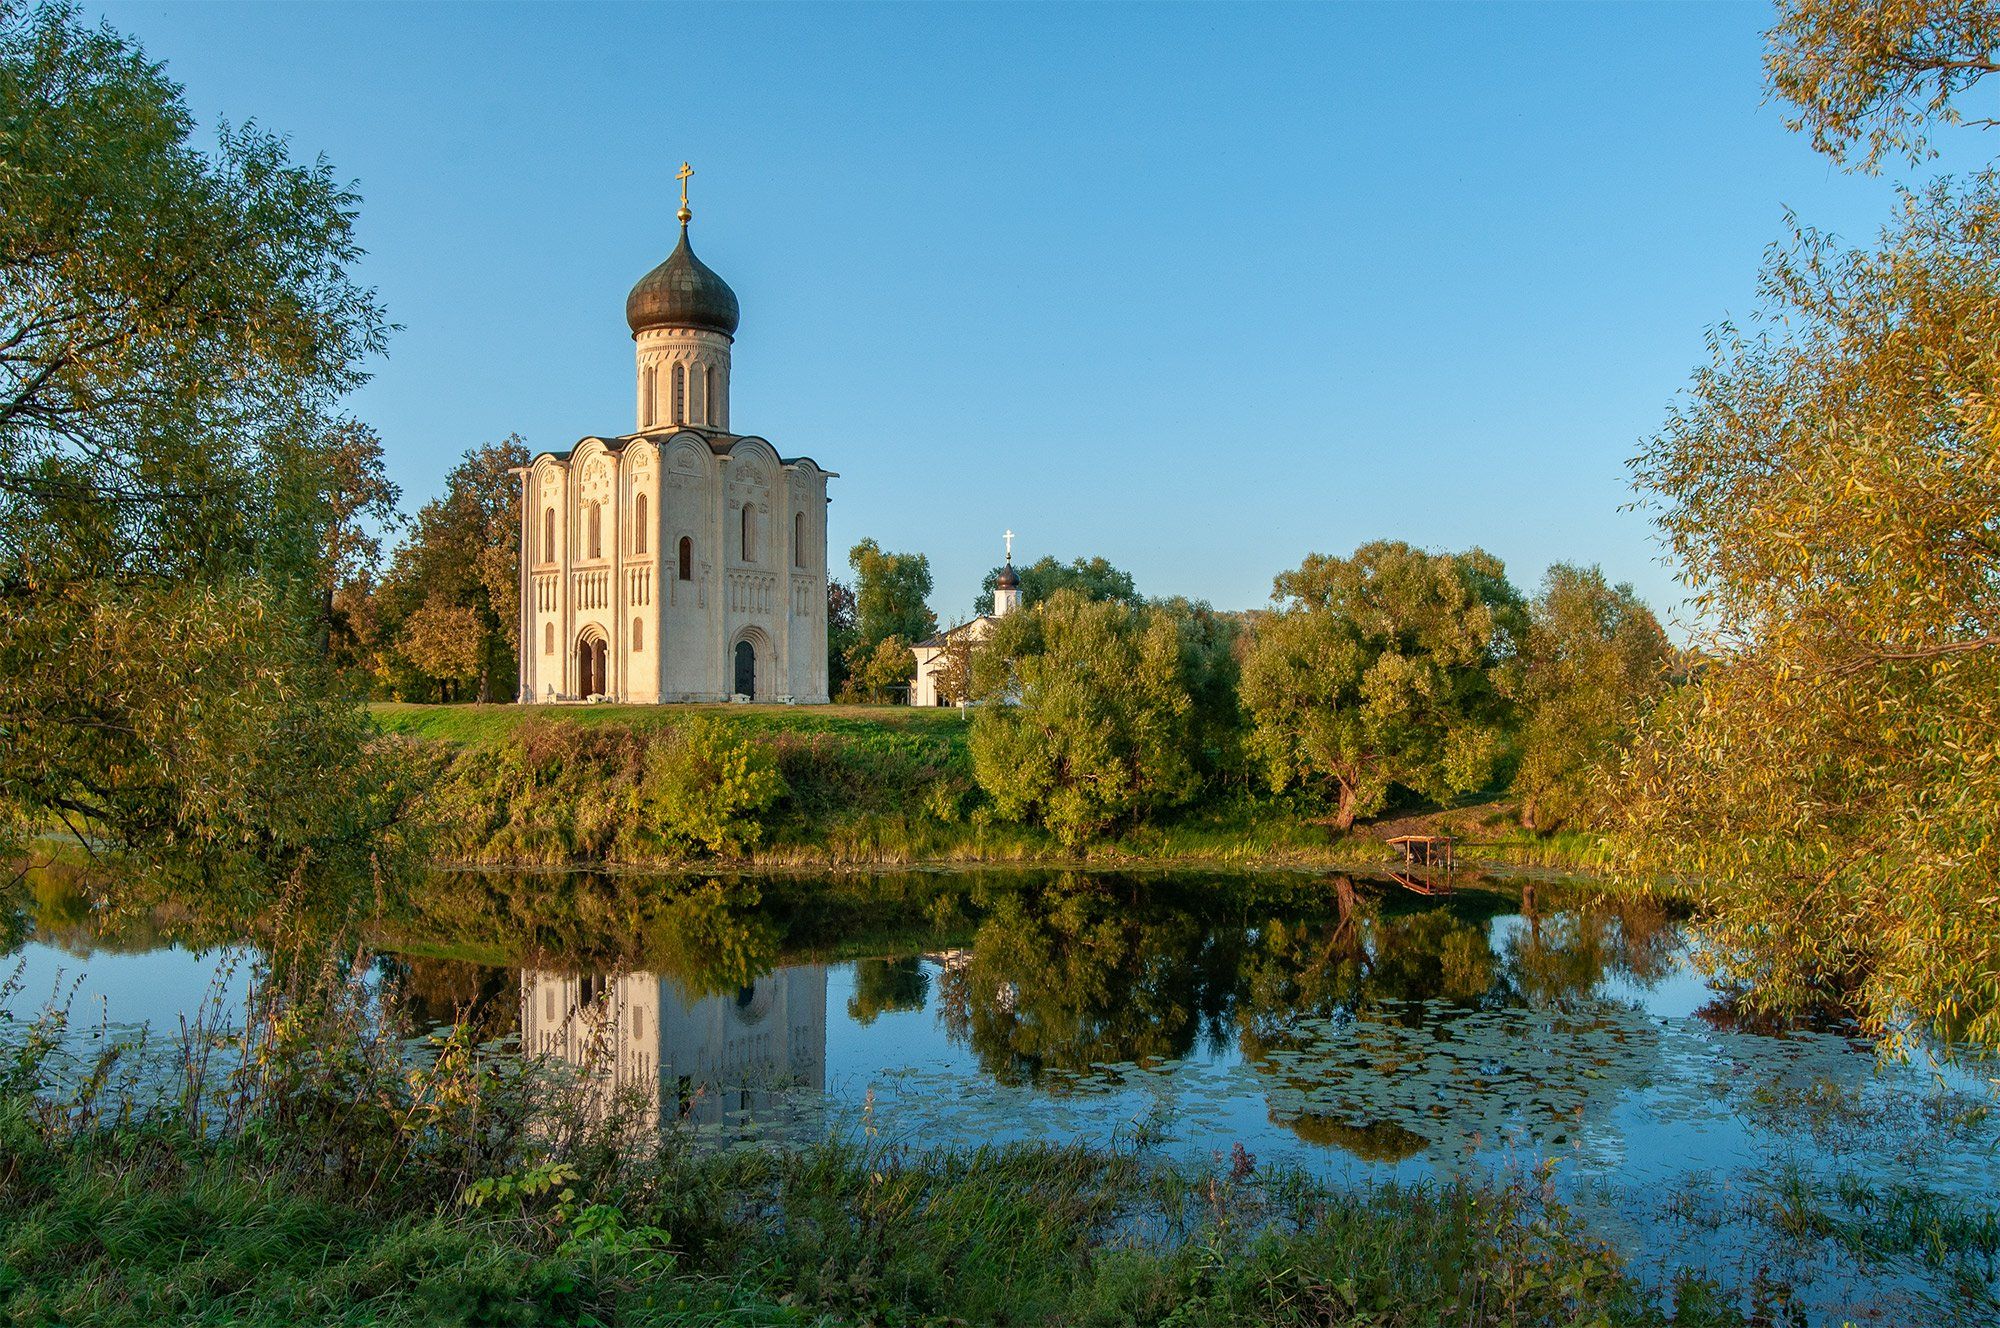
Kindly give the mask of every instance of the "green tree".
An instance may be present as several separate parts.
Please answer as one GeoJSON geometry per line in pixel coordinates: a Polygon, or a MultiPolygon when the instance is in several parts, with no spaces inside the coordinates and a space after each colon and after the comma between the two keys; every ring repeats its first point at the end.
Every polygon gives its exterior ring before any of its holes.
{"type": "Polygon", "coordinates": [[[1630,584],[1608,585],[1600,569],[1558,564],[1549,569],[1531,607],[1522,655],[1520,758],[1512,788],[1521,799],[1523,823],[1530,829],[1552,829],[1582,816],[1601,820],[1614,804],[1618,757],[1628,749],[1640,721],[1665,690],[1674,653],[1655,616],[1637,597],[1630,584]]]}
{"type": "MultiPolygon", "coordinates": [[[[420,669],[450,687],[476,679],[483,656],[484,627],[476,610],[468,605],[453,604],[441,595],[434,595],[409,616],[403,627],[402,650],[420,669]]],[[[453,699],[448,690],[444,699],[453,699]]]]}
{"type": "Polygon", "coordinates": [[[852,587],[836,579],[828,578],[827,589],[828,696],[838,696],[847,690],[849,678],[848,653],[859,641],[859,632],[855,593],[852,587]]]}
{"type": "MultiPolygon", "coordinates": [[[[1135,606],[1142,602],[1130,574],[1117,569],[1101,556],[1076,558],[1070,564],[1062,564],[1051,556],[1045,556],[1034,563],[1016,570],[1023,608],[1030,607],[1047,599],[1059,589],[1073,590],[1087,599],[1113,601],[1135,606]]],[[[994,594],[1001,568],[997,567],[987,572],[975,602],[975,614],[985,615],[993,612],[994,594]]]]}
{"type": "Polygon", "coordinates": [[[1203,785],[1206,730],[1196,697],[1214,692],[1201,670],[1216,663],[1195,625],[1167,609],[1088,600],[1073,590],[1061,590],[1036,608],[1002,619],[989,643],[973,655],[975,693],[987,703],[976,714],[970,736],[976,778],[1004,818],[1041,823],[1072,848],[1115,825],[1188,802],[1203,785]]]}
{"type": "Polygon", "coordinates": [[[1337,800],[1336,826],[1343,829],[1381,808],[1393,784],[1439,800],[1481,787],[1494,777],[1513,718],[1509,696],[1519,643],[1525,629],[1525,606],[1496,558],[1477,549],[1463,554],[1432,555],[1395,541],[1365,544],[1350,559],[1310,555],[1300,567],[1275,578],[1276,609],[1260,618],[1244,656],[1241,693],[1253,724],[1248,746],[1276,789],[1298,784],[1330,786],[1337,800]]]}
{"type": "Polygon", "coordinates": [[[670,740],[657,742],[647,749],[641,799],[652,829],[666,842],[711,853],[738,853],[759,843],[764,827],[759,817],[786,793],[786,785],[767,746],[733,733],[715,722],[694,722],[678,726],[670,740]]]}
{"type": "Polygon", "coordinates": [[[1177,597],[1150,602],[1153,611],[1170,617],[1179,627],[1187,660],[1186,676],[1193,705],[1192,737],[1205,777],[1241,781],[1247,773],[1244,748],[1245,726],[1240,697],[1241,673],[1239,654],[1243,641],[1244,615],[1216,610],[1206,602],[1177,597]]]}
{"type": "Polygon", "coordinates": [[[382,569],[384,534],[400,526],[400,488],[387,478],[380,438],[372,428],[354,421],[334,420],[323,441],[327,464],[320,501],[330,516],[323,555],[324,571],[321,580],[321,650],[339,667],[352,667],[363,648],[366,626],[352,610],[356,600],[372,595],[374,581],[382,569]]]}
{"type": "Polygon", "coordinates": [[[407,624],[426,605],[448,606],[469,611],[477,619],[477,699],[490,702],[502,681],[516,677],[519,608],[520,486],[512,472],[527,463],[528,450],[517,434],[504,440],[468,449],[446,478],[445,494],[421,508],[408,541],[398,548],[383,587],[384,614],[404,655],[435,683],[446,684],[455,676],[432,673],[411,647],[407,624]]]}
{"type": "Polygon", "coordinates": [[[909,956],[900,958],[864,958],[856,962],[854,973],[854,994],[850,997],[847,1008],[849,1017],[864,1026],[873,1023],[882,1013],[902,1011],[922,1011],[930,990],[929,976],[922,969],[919,957],[909,956]]]}
{"type": "Polygon", "coordinates": [[[899,635],[893,633],[870,646],[858,643],[850,649],[847,668],[847,697],[867,703],[886,704],[907,693],[907,689],[915,674],[915,659],[909,642],[899,635]]]}
{"type": "Polygon", "coordinates": [[[360,752],[366,721],[331,692],[319,645],[328,589],[350,552],[339,532],[373,500],[358,491],[332,403],[366,378],[360,364],[383,347],[386,326],[373,294],[352,281],[354,200],[326,163],[294,164],[277,135],[225,125],[204,149],[177,89],[134,43],[62,6],[0,8],[0,431],[0,816],[20,827],[57,815],[93,837],[174,856],[257,864],[361,844],[380,826],[383,783],[360,752]]]}
{"type": "Polygon", "coordinates": [[[936,631],[936,620],[926,601],[934,586],[926,555],[884,552],[873,539],[863,539],[850,550],[849,561],[855,575],[857,642],[870,651],[885,638],[895,634],[908,642],[924,639],[936,631]]]}

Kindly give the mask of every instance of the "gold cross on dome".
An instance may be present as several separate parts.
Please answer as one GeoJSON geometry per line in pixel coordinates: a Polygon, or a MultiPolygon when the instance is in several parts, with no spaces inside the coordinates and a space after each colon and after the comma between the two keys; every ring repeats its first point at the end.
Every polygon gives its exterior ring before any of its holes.
{"type": "Polygon", "coordinates": [[[688,162],[683,161],[675,178],[680,182],[681,192],[679,219],[684,226],[691,218],[691,212],[688,205],[688,195],[687,182],[694,172],[688,162]]]}

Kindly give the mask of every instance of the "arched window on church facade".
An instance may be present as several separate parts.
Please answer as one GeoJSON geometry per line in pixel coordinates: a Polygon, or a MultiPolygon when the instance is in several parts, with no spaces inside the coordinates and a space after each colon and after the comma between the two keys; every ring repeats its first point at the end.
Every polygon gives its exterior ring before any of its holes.
{"type": "Polygon", "coordinates": [[[678,547],[678,579],[682,581],[692,581],[692,542],[690,537],[685,536],[680,539],[678,547]]]}
{"type": "Polygon", "coordinates": [[[632,620],[631,633],[632,649],[635,653],[643,651],[644,647],[643,620],[636,617],[632,620]]]}
{"type": "Polygon", "coordinates": [[[590,509],[588,525],[589,541],[589,556],[594,559],[602,557],[602,503],[592,503],[590,509]]]}
{"type": "Polygon", "coordinates": [[[672,392],[673,422],[677,424],[687,422],[686,399],[687,388],[685,366],[677,362],[672,369],[672,392]]]}
{"type": "Polygon", "coordinates": [[[554,654],[555,640],[555,627],[553,623],[549,623],[545,625],[544,640],[544,653],[550,655],[554,654]]]}
{"type": "Polygon", "coordinates": [[[642,425],[648,427],[657,423],[656,398],[657,374],[657,365],[647,365],[642,376],[642,425]]]}
{"type": "Polygon", "coordinates": [[[555,534],[556,512],[553,506],[545,508],[543,528],[542,561],[551,563],[557,560],[555,534]]]}
{"type": "Polygon", "coordinates": [[[754,508],[749,502],[745,502],[740,509],[741,539],[741,547],[742,559],[746,562],[754,562],[754,508]]]}
{"type": "Polygon", "coordinates": [[[716,380],[714,366],[710,365],[703,368],[703,379],[704,421],[711,426],[720,427],[721,423],[716,391],[716,380]]]}
{"type": "Polygon", "coordinates": [[[633,553],[642,555],[648,552],[648,497],[643,493],[635,496],[633,506],[633,553]]]}
{"type": "Polygon", "coordinates": [[[803,568],[807,567],[805,552],[805,525],[803,512],[795,512],[794,519],[794,539],[795,567],[803,568]]]}

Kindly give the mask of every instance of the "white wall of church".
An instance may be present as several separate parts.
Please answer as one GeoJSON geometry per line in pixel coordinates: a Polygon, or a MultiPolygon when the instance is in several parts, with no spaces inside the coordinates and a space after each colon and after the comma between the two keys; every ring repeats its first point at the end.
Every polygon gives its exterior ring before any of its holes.
{"type": "Polygon", "coordinates": [[[524,472],[522,698],[537,701],[582,700],[598,694],[634,703],[725,700],[741,691],[735,659],[738,642],[749,642],[755,656],[747,694],[756,700],[826,701],[826,474],[807,459],[786,462],[761,438],[734,438],[721,456],[707,434],[685,431],[613,440],[585,439],[567,458],[544,455],[524,472]],[[602,690],[592,654],[602,643],[602,690]]]}
{"type": "Polygon", "coordinates": [[[663,604],[663,678],[664,700],[720,697],[720,624],[710,587],[715,579],[714,499],[716,460],[704,439],[687,433],[667,445],[661,539],[670,552],[667,570],[668,591],[663,604]]]}

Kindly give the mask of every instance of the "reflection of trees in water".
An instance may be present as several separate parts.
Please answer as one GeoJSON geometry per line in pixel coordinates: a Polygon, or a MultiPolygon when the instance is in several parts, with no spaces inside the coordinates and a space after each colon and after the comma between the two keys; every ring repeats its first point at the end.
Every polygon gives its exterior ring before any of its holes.
{"type": "Polygon", "coordinates": [[[1223,1044],[1244,937],[1241,929],[1217,926],[1212,916],[1158,902],[1154,891],[1072,874],[1039,891],[1000,896],[979,928],[964,962],[946,965],[941,983],[941,1017],[950,1036],[971,1046],[985,1071],[1005,1083],[1040,1080],[1046,1071],[1082,1072],[1097,1064],[1184,1057],[1204,1036],[1211,1047],[1223,1044]]]}
{"type": "Polygon", "coordinates": [[[1332,1116],[1310,1112],[1284,1117],[1273,1111],[1268,1118],[1274,1123],[1282,1125],[1304,1141],[1326,1147],[1336,1147],[1364,1161],[1391,1164],[1407,1160],[1424,1152],[1429,1145],[1428,1139],[1392,1121],[1379,1121],[1356,1125],[1332,1116]]]}
{"type": "Polygon", "coordinates": [[[471,1030],[476,1042],[490,1042],[519,1033],[519,1007],[513,977],[507,969],[463,960],[390,954],[378,956],[376,964],[386,989],[414,1032],[463,1023],[471,1030]]]}
{"type": "Polygon", "coordinates": [[[1608,1005],[1598,993],[1609,975],[1648,985],[1668,970],[1678,936],[1665,914],[1645,904],[1598,908],[1577,897],[1529,899],[1527,916],[1510,918],[1512,899],[1495,891],[1467,891],[1433,904],[1377,896],[1345,877],[1323,883],[1314,909],[1264,907],[1261,901],[1219,889],[1200,901],[1157,902],[1142,889],[1122,892],[1115,883],[1077,875],[1047,889],[997,898],[967,951],[946,958],[939,981],[939,1015],[949,1035],[973,1049],[983,1070],[1004,1082],[1040,1082],[1052,1087],[1088,1086],[1092,1067],[1183,1057],[1199,1045],[1216,1051],[1232,1043],[1288,1100],[1273,1116],[1309,1142],[1331,1143],[1372,1161],[1412,1156],[1437,1132],[1411,1076],[1433,1075],[1432,1095],[1486,1092],[1568,1130],[1585,1100],[1653,1054],[1643,1047],[1579,1053],[1571,1038],[1627,1041],[1643,1032],[1633,1011],[1608,1005]],[[1523,1020],[1543,1008],[1581,1016],[1534,1035],[1523,1020]],[[1358,1090],[1338,1104],[1327,1099],[1330,1084],[1358,1090]]]}
{"type": "Polygon", "coordinates": [[[781,937],[774,919],[759,907],[762,895],[755,884],[712,879],[673,895],[660,909],[647,928],[645,951],[653,956],[656,967],[674,976],[692,997],[744,990],[778,963],[781,937]]]}
{"type": "Polygon", "coordinates": [[[1442,1142],[1455,1153],[1517,1128],[1547,1140],[1567,1139],[1616,1095],[1606,1090],[1643,1081],[1658,1055],[1657,1037],[1638,1010],[1601,996],[1603,982],[1614,975],[1647,987],[1670,970],[1678,933],[1658,907],[1624,900],[1610,906],[1572,895],[1551,912],[1532,883],[1523,890],[1521,917],[1467,918],[1456,905],[1397,916],[1367,910],[1357,929],[1349,1001],[1341,1008],[1248,1007],[1244,1041],[1245,1057],[1275,1079],[1272,1117],[1309,1142],[1333,1143],[1368,1161],[1394,1161],[1442,1142]]]}
{"type": "MultiPolygon", "coordinates": [[[[997,1080],[1068,1088],[1106,1081],[1098,1067],[1235,1049],[1290,1102],[1282,1115],[1302,1137],[1334,1141],[1362,1155],[1388,1156],[1429,1127],[1388,1114],[1408,1107],[1391,1096],[1352,1110],[1303,1099],[1337,1080],[1405,1078],[1429,1065],[1466,1065],[1483,1076],[1477,1056],[1514,1057],[1521,1009],[1574,1015],[1539,1035],[1549,1045],[1606,1021],[1597,994],[1611,975],[1645,985],[1667,971],[1678,946],[1677,926],[1657,907],[1545,885],[1512,890],[1469,889],[1430,901],[1348,879],[1013,874],[734,879],[456,873],[434,877],[394,911],[407,936],[500,948],[541,970],[653,971],[672,978],[677,998],[734,1000],[787,957],[868,952],[856,968],[848,1016],[863,1024],[888,1011],[921,1009],[932,995],[915,952],[951,946],[934,981],[940,1022],[997,1080]]],[[[383,963],[415,1010],[440,1022],[469,1009],[493,1009],[491,969],[402,957],[383,963]]],[[[1536,1072],[1562,1079],[1558,1064],[1536,1072]]]]}
{"type": "Polygon", "coordinates": [[[175,945],[191,951],[259,945],[279,963],[293,950],[308,953],[315,964],[327,950],[355,948],[375,894],[368,884],[334,873],[303,873],[290,883],[281,905],[266,896],[240,889],[228,878],[193,877],[121,858],[81,861],[61,859],[0,871],[0,955],[31,938],[83,959],[97,953],[142,954],[175,945]]]}
{"type": "Polygon", "coordinates": [[[1530,882],[1523,887],[1521,925],[1511,931],[1501,946],[1515,990],[1531,1005],[1550,1006],[1590,995],[1609,976],[1622,976],[1641,986],[1653,985],[1670,970],[1683,941],[1679,925],[1656,900],[1613,897],[1568,902],[1568,906],[1545,912],[1542,902],[1547,889],[1530,882]]]}
{"type": "Polygon", "coordinates": [[[848,1016],[863,1025],[871,1024],[881,1013],[897,1011],[918,1011],[924,1007],[929,991],[929,980],[917,955],[898,959],[861,959],[855,965],[855,991],[847,1006],[848,1016]]]}
{"type": "MultiPolygon", "coordinates": [[[[1512,902],[1499,894],[1467,892],[1435,905],[1380,902],[1344,876],[1323,883],[1321,911],[1259,918],[1224,889],[1189,907],[1184,899],[1161,901],[1145,887],[1075,873],[1039,890],[997,895],[966,954],[943,965],[939,1012],[949,1035],[973,1048],[983,1068],[1005,1082],[1037,1081],[1048,1071],[1079,1073],[1106,1064],[1183,1057],[1200,1044],[1214,1051],[1234,1041],[1252,1062],[1294,1045],[1301,1027],[1354,1018],[1435,1026],[1472,1011],[1585,1000],[1614,972],[1647,984],[1665,971],[1678,938],[1664,914],[1645,905],[1533,912],[1495,948],[1488,924],[1512,902]]],[[[857,982],[888,979],[857,974],[857,982]]]]}
{"type": "Polygon", "coordinates": [[[573,872],[440,871],[424,877],[393,902],[383,929],[392,942],[486,948],[522,965],[665,970],[696,994],[731,991],[788,959],[822,955],[839,946],[892,955],[934,948],[969,936],[989,882],[983,873],[872,874],[849,877],[746,877],[573,872]]]}

